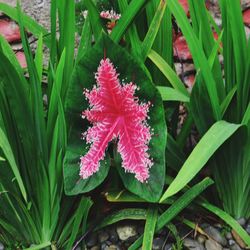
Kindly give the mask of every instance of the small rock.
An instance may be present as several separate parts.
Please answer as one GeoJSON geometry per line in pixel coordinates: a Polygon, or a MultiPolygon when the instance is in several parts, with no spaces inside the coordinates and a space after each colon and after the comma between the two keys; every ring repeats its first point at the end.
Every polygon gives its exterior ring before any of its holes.
{"type": "Polygon", "coordinates": [[[100,247],[97,245],[92,247],[91,246],[90,250],[100,250],[100,247]]]}
{"type": "Polygon", "coordinates": [[[98,235],[98,240],[101,244],[102,243],[108,240],[109,238],[109,234],[107,232],[103,231],[101,231],[98,235]]]}
{"type": "Polygon", "coordinates": [[[231,246],[230,245],[230,250],[241,250],[243,249],[238,246],[240,245],[235,244],[231,246]]]}
{"type": "Polygon", "coordinates": [[[189,250],[205,250],[204,246],[198,242],[194,240],[189,238],[185,238],[183,241],[183,245],[189,250]]]}
{"type": "Polygon", "coordinates": [[[243,226],[246,224],[246,219],[245,218],[241,218],[237,220],[240,225],[243,226]]]}
{"type": "Polygon", "coordinates": [[[106,246],[105,250],[120,250],[120,247],[116,245],[111,245],[107,247],[106,246]]]}
{"type": "Polygon", "coordinates": [[[106,243],[102,243],[101,246],[101,250],[107,250],[108,246],[109,247],[106,243]]]}
{"type": "Polygon", "coordinates": [[[164,248],[164,250],[172,250],[172,244],[166,244],[164,248]]]}
{"type": "Polygon", "coordinates": [[[217,229],[211,226],[207,226],[209,227],[204,228],[204,231],[214,240],[223,246],[226,246],[227,245],[227,241],[225,237],[221,235],[220,231],[217,229]]]}
{"type": "Polygon", "coordinates": [[[201,244],[202,244],[206,241],[206,237],[202,235],[200,235],[197,237],[197,241],[201,244]]]}
{"type": "Polygon", "coordinates": [[[139,238],[139,235],[137,234],[133,236],[128,238],[125,242],[126,242],[126,245],[130,246],[132,244],[139,238]]]}
{"type": "Polygon", "coordinates": [[[162,249],[163,243],[164,245],[164,240],[161,238],[158,237],[154,239],[153,242],[152,249],[154,250],[158,250],[162,249]]]}
{"type": "Polygon", "coordinates": [[[222,250],[222,246],[220,244],[215,241],[211,239],[207,239],[209,240],[206,240],[205,244],[206,250],[222,250]]]}
{"type": "Polygon", "coordinates": [[[4,250],[4,246],[1,242],[0,245],[0,250],[4,250]]]}
{"type": "Polygon", "coordinates": [[[120,240],[124,241],[131,237],[136,235],[137,234],[136,229],[134,226],[118,226],[116,230],[119,238],[120,240]]]}
{"type": "Polygon", "coordinates": [[[214,226],[219,229],[223,228],[221,227],[223,226],[219,223],[216,223],[214,226]]]}
{"type": "Polygon", "coordinates": [[[97,243],[97,236],[94,232],[93,234],[91,234],[87,237],[86,242],[86,246],[88,247],[92,247],[96,245],[97,243]]]}
{"type": "Polygon", "coordinates": [[[226,235],[225,235],[228,240],[232,239],[233,238],[231,232],[227,232],[226,235]]]}
{"type": "Polygon", "coordinates": [[[229,246],[231,246],[235,244],[235,241],[231,239],[228,241],[229,246]]]}

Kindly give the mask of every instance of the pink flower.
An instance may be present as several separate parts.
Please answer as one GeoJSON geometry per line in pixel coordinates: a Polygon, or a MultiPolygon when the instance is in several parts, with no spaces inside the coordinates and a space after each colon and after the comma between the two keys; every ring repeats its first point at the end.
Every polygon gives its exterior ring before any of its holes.
{"type": "Polygon", "coordinates": [[[146,122],[149,104],[139,104],[138,98],[134,96],[137,86],[132,83],[121,85],[114,67],[109,59],[102,59],[95,77],[97,84],[91,91],[86,90],[84,94],[88,100],[91,108],[83,111],[82,116],[93,124],[84,134],[87,142],[92,145],[86,155],[81,157],[80,170],[80,175],[84,180],[99,170],[100,162],[104,157],[109,142],[116,138],[118,139],[118,151],[121,155],[122,161],[122,166],[127,172],[134,173],[136,178],[141,182],[146,181],[149,177],[149,169],[152,165],[148,152],[148,144],[151,138],[150,129],[146,122]]]}
{"type": "Polygon", "coordinates": [[[114,10],[109,10],[111,11],[103,11],[100,13],[100,17],[104,19],[108,19],[112,21],[116,21],[120,19],[121,15],[116,13],[114,10]]]}

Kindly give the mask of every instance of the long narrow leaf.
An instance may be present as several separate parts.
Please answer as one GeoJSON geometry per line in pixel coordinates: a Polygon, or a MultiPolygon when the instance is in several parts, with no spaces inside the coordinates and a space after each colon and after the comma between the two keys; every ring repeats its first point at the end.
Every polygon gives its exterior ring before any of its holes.
{"type": "Polygon", "coordinates": [[[8,161],[16,179],[21,192],[24,199],[27,203],[27,195],[25,187],[21,176],[18,168],[12,151],[9,142],[2,129],[0,127],[0,147],[3,151],[5,156],[8,161]]]}
{"type": "Polygon", "coordinates": [[[155,208],[151,207],[153,208],[149,208],[147,212],[145,229],[144,232],[143,241],[142,250],[150,250],[152,249],[153,239],[155,231],[156,224],[158,216],[158,209],[154,207],[155,208]]]}
{"type": "Polygon", "coordinates": [[[215,123],[202,138],[192,152],[188,158],[185,162],[178,174],[161,198],[160,201],[161,202],[170,197],[178,192],[187,184],[188,184],[207,162],[219,147],[233,134],[243,125],[238,124],[234,124],[223,121],[218,121],[220,122],[215,123]]]}
{"type": "MultiPolygon", "coordinates": [[[[158,218],[155,231],[157,232],[163,228],[166,225],[176,216],[186,207],[191,203],[193,199],[194,199],[209,186],[214,183],[213,182],[210,178],[206,178],[199,183],[195,185],[187,191],[179,198],[158,218]]],[[[130,246],[128,250],[136,250],[141,246],[143,239],[143,235],[142,235],[130,246]]]]}

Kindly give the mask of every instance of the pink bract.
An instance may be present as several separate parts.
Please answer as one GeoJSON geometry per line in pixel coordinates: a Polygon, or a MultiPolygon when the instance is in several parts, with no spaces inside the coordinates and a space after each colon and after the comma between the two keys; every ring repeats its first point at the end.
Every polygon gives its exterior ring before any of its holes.
{"type": "Polygon", "coordinates": [[[82,116],[94,125],[84,133],[86,141],[91,144],[89,151],[85,155],[81,157],[80,170],[80,176],[84,179],[89,177],[99,170],[100,162],[104,157],[109,142],[116,138],[118,139],[118,151],[121,155],[122,161],[122,166],[127,172],[134,173],[136,178],[141,182],[146,181],[149,177],[149,168],[153,165],[148,152],[148,144],[151,138],[150,129],[146,121],[149,108],[149,103],[144,103],[140,104],[138,98],[134,96],[136,88],[136,84],[130,83],[121,85],[114,67],[109,58],[101,60],[95,77],[97,84],[91,91],[86,90],[84,93],[90,104],[90,109],[83,111],[82,116]]]}

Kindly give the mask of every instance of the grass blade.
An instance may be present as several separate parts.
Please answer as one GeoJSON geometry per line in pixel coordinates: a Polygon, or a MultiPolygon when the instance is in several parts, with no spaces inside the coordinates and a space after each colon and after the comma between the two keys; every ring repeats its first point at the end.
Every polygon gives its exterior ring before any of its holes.
{"type": "Polygon", "coordinates": [[[88,14],[90,18],[91,27],[95,38],[95,40],[96,42],[101,34],[102,29],[103,31],[102,25],[100,19],[100,15],[95,5],[92,0],[85,0],[85,4],[88,10],[88,14]]]}
{"type": "Polygon", "coordinates": [[[250,246],[250,237],[248,234],[241,226],[236,220],[227,213],[221,209],[207,202],[203,201],[199,202],[199,204],[206,209],[216,215],[220,218],[226,223],[234,229],[241,238],[247,245],[248,246],[250,246]]]}
{"type": "Polygon", "coordinates": [[[142,55],[144,62],[149,52],[153,45],[157,34],[161,24],[162,19],[166,9],[167,3],[167,1],[163,0],[161,0],[158,7],[156,11],[153,19],[150,24],[150,26],[142,44],[142,55]]]}
{"type": "Polygon", "coordinates": [[[189,98],[181,92],[177,90],[170,87],[157,86],[157,88],[159,91],[161,95],[163,101],[174,101],[185,102],[189,102],[189,98]]]}
{"type": "Polygon", "coordinates": [[[150,250],[152,249],[153,239],[155,231],[158,215],[158,209],[156,208],[149,208],[147,212],[146,219],[146,223],[144,232],[143,241],[142,250],[150,250]]]}
{"type": "Polygon", "coordinates": [[[9,142],[2,129],[0,127],[0,148],[2,149],[6,159],[7,159],[13,172],[18,184],[20,190],[25,201],[27,202],[27,195],[25,187],[21,176],[18,168],[12,151],[9,142]]]}
{"type": "MultiPolygon", "coordinates": [[[[163,228],[166,225],[176,216],[186,207],[191,203],[193,199],[194,199],[209,186],[214,183],[213,182],[210,178],[206,178],[199,183],[195,185],[187,191],[179,198],[158,218],[155,231],[157,232],[163,228]]],[[[137,250],[141,245],[143,240],[143,236],[141,236],[127,249],[130,250],[137,250]]]]}
{"type": "Polygon", "coordinates": [[[189,22],[183,9],[177,1],[171,0],[168,1],[168,5],[176,19],[185,37],[193,57],[194,63],[197,69],[200,69],[202,73],[209,94],[213,112],[214,116],[216,120],[221,120],[220,105],[219,107],[220,102],[215,80],[214,79],[205,54],[197,37],[189,22]]]}
{"type": "Polygon", "coordinates": [[[189,94],[187,90],[184,86],[184,85],[175,72],[168,64],[159,54],[152,50],[151,50],[148,55],[149,59],[155,64],[168,80],[173,87],[173,88],[177,90],[186,96],[189,97],[189,94]]]}
{"type": "Polygon", "coordinates": [[[123,209],[108,216],[94,229],[97,230],[98,230],[102,228],[113,224],[123,220],[145,220],[146,218],[147,211],[145,209],[129,208],[127,209],[123,209]]]}
{"type": "Polygon", "coordinates": [[[148,0],[132,0],[126,10],[123,14],[115,27],[112,32],[110,36],[115,42],[119,42],[122,36],[135,17],[148,0]]]}
{"type": "Polygon", "coordinates": [[[233,134],[243,125],[237,124],[228,123],[224,121],[219,121],[213,125],[201,139],[188,158],[185,162],[178,174],[174,180],[163,195],[159,201],[162,202],[169,197],[170,197],[180,191],[201,169],[207,162],[219,147],[233,134]]]}

